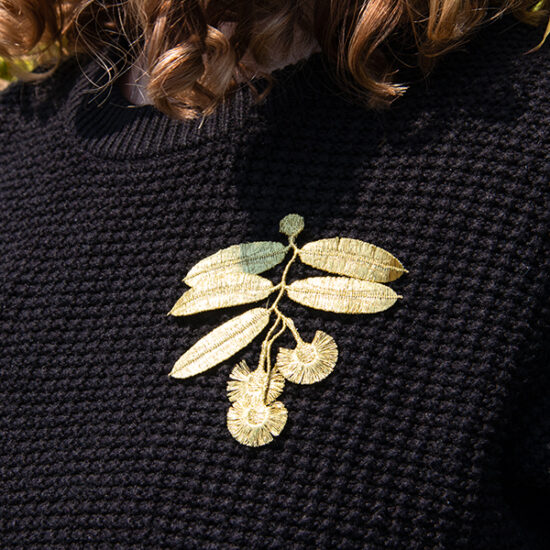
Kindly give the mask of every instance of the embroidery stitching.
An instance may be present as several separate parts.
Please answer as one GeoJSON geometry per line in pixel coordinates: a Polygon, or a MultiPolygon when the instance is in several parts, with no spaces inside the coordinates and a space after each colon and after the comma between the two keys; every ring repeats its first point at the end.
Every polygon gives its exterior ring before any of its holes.
{"type": "Polygon", "coordinates": [[[337,237],[314,241],[299,248],[294,241],[304,227],[304,220],[299,214],[289,214],[280,221],[280,232],[288,236],[288,245],[267,241],[237,244],[221,250],[197,263],[183,280],[190,287],[175,304],[168,315],[181,316],[259,301],[278,291],[270,308],[255,307],[224,323],[199,340],[178,359],[170,373],[171,377],[183,379],[203,372],[225,361],[247,346],[266,328],[273,316],[274,320],[263,341],[257,368],[252,372],[244,360],[234,367],[226,387],[230,404],[227,415],[227,426],[232,436],[243,445],[255,447],[267,444],[280,434],[286,423],[288,412],[282,402],[276,400],[283,391],[285,380],[299,384],[311,384],[324,379],[334,370],[338,357],[338,348],[334,339],[323,331],[317,330],[311,343],[303,341],[292,319],[283,314],[278,306],[284,296],[302,305],[330,312],[353,314],[382,312],[392,306],[401,296],[382,283],[394,281],[407,271],[398,259],[382,248],[356,239],[337,237]],[[287,284],[287,276],[292,265],[297,259],[315,268],[338,276],[310,277],[287,284]],[[280,348],[273,367],[271,363],[272,345],[288,329],[296,341],[295,349],[280,348]],[[293,253],[284,269],[280,282],[276,285],[259,274],[283,262],[289,251],[293,253]]]}

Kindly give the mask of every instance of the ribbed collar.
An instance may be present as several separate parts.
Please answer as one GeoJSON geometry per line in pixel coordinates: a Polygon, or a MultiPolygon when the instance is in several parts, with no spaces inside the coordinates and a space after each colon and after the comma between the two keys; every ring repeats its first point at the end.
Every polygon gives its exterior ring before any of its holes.
{"type": "MultiPolygon", "coordinates": [[[[267,124],[291,117],[294,122],[302,115],[304,102],[318,102],[334,93],[326,59],[321,53],[315,53],[306,59],[273,72],[276,82],[275,87],[261,104],[256,104],[252,91],[244,85],[232,95],[210,116],[189,121],[174,120],[150,105],[134,106],[124,97],[118,85],[112,84],[99,93],[92,83],[103,83],[106,79],[105,67],[96,58],[86,57],[84,61],[69,63],[70,88],[67,92],[65,105],[61,109],[67,131],[81,148],[97,156],[116,159],[144,157],[170,153],[204,140],[219,139],[231,132],[260,122],[267,124]]],[[[114,48],[106,48],[102,53],[111,59],[114,54],[114,48]]],[[[266,85],[265,79],[258,78],[254,81],[261,87],[266,85]]]]}

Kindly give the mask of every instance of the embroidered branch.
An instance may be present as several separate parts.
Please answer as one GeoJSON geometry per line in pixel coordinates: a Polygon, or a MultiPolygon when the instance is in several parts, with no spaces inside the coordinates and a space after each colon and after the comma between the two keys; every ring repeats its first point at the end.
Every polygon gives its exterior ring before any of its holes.
{"type": "Polygon", "coordinates": [[[286,423],[288,412],[282,402],[276,400],[283,391],[285,380],[299,384],[311,384],[324,379],[333,371],[339,356],[335,339],[318,329],[311,343],[303,340],[292,319],[284,315],[279,308],[283,296],[308,307],[331,312],[352,314],[381,312],[392,306],[401,296],[382,283],[391,282],[407,272],[397,258],[379,247],[356,239],[335,237],[311,242],[300,248],[294,242],[304,227],[303,217],[290,213],[280,221],[280,231],[288,237],[288,245],[268,241],[245,243],[228,247],[200,261],[189,272],[183,281],[191,288],[184,293],[169,313],[177,317],[200,312],[256,302],[276,293],[272,306],[253,308],[224,323],[199,340],[178,359],[170,373],[173,378],[187,378],[203,372],[225,361],[246,347],[272,322],[262,343],[257,367],[252,371],[243,360],[234,367],[227,385],[227,394],[231,405],[227,414],[227,426],[233,437],[242,444],[255,447],[267,444],[280,434],[286,423]],[[287,278],[291,267],[297,260],[316,268],[339,276],[310,277],[287,284],[287,278]],[[274,366],[271,361],[273,343],[288,329],[297,344],[294,349],[279,348],[274,366]],[[290,257],[277,284],[259,275],[284,261],[290,251],[290,257]]]}

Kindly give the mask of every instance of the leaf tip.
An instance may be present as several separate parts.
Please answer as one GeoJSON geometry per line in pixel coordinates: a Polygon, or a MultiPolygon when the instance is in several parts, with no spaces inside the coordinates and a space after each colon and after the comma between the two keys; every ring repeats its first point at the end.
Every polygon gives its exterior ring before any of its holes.
{"type": "Polygon", "coordinates": [[[186,378],[181,376],[180,375],[180,370],[178,369],[176,369],[176,365],[174,365],[174,366],[170,372],[168,374],[169,377],[177,379],[182,378],[186,378]]]}

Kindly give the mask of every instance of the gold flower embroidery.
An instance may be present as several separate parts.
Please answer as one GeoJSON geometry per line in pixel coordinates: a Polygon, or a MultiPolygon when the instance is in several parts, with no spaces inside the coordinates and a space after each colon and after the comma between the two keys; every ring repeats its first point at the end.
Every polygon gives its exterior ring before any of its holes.
{"type": "Polygon", "coordinates": [[[260,400],[237,400],[229,409],[227,415],[227,425],[230,432],[234,438],[242,444],[255,447],[263,445],[272,441],[274,436],[279,435],[284,427],[287,419],[287,411],[283,404],[279,400],[269,404],[264,403],[260,400]]]}
{"type": "MultiPolygon", "coordinates": [[[[260,370],[251,371],[245,361],[241,361],[233,370],[230,375],[230,379],[227,384],[227,391],[228,397],[231,402],[258,399],[262,399],[268,380],[267,372],[260,370]]],[[[269,403],[276,399],[282,392],[284,387],[284,378],[282,374],[273,370],[269,385],[269,389],[266,398],[266,403],[269,403]]]]}
{"type": "Polygon", "coordinates": [[[244,361],[234,367],[227,385],[227,394],[231,404],[227,414],[227,426],[234,438],[244,445],[259,446],[270,442],[283,430],[287,417],[287,410],[281,402],[275,400],[283,391],[285,379],[298,384],[311,384],[324,379],[333,371],[338,358],[338,349],[335,340],[323,331],[317,330],[312,342],[304,342],[292,319],[280,311],[279,304],[285,295],[295,302],[317,309],[339,313],[373,313],[387,310],[401,297],[383,283],[390,282],[407,272],[399,260],[385,250],[360,240],[337,237],[314,241],[299,248],[294,241],[304,227],[304,219],[296,214],[290,214],[280,221],[280,232],[288,236],[288,246],[278,242],[262,241],[230,246],[198,262],[189,272],[184,280],[190,288],[180,298],[169,313],[176,316],[187,315],[209,310],[256,302],[276,293],[271,306],[253,308],[225,322],[197,342],[178,359],[170,373],[173,378],[187,378],[205,371],[228,359],[244,348],[272,322],[262,343],[258,366],[252,371],[244,361]],[[296,260],[338,276],[311,277],[288,284],[287,279],[291,266],[296,260]],[[288,329],[297,343],[294,349],[280,348],[275,365],[271,364],[272,345],[288,329]],[[280,282],[276,284],[259,275],[284,261],[290,251],[291,256],[284,268],[280,282]]]}
{"type": "Polygon", "coordinates": [[[276,369],[288,380],[295,383],[310,384],[317,382],[327,377],[333,370],[338,358],[338,348],[333,338],[329,335],[321,331],[317,331],[311,343],[304,342],[297,334],[299,340],[295,349],[280,348],[276,362],[276,369]]]}

